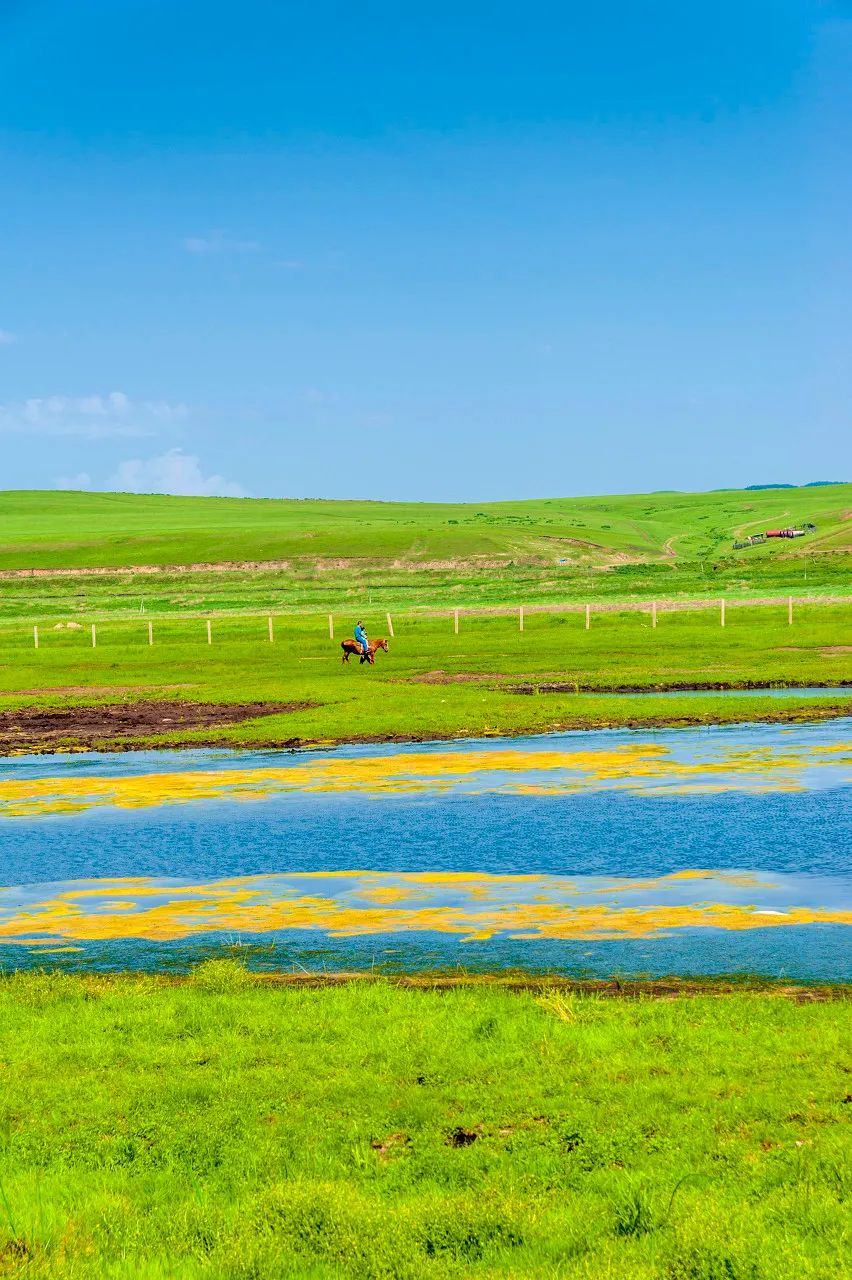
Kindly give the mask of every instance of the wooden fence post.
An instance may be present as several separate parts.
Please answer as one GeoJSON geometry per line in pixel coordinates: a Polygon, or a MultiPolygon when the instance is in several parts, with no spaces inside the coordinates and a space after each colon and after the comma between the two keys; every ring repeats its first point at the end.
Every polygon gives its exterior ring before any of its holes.
{"type": "Polygon", "coordinates": [[[390,613],[388,612],[386,615],[389,634],[391,638],[394,638],[394,632],[393,625],[390,613]]]}
{"type": "Polygon", "coordinates": [[[656,629],[657,625],[657,604],[655,600],[651,605],[652,621],[652,628],[656,629]]]}
{"type": "Polygon", "coordinates": [[[793,621],[793,599],[791,595],[788,600],[788,625],[792,625],[793,621]]]}
{"type": "Polygon", "coordinates": [[[725,625],[725,601],[723,598],[720,603],[720,624],[723,628],[725,625]]]}
{"type": "Polygon", "coordinates": [[[39,642],[38,625],[34,625],[33,628],[34,646],[37,650],[39,647],[39,642]]]}
{"type": "Polygon", "coordinates": [[[268,638],[270,643],[274,643],[273,621],[272,616],[268,616],[268,638]]]}
{"type": "Polygon", "coordinates": [[[519,610],[519,629],[522,633],[524,630],[524,607],[520,605],[519,610]]]}
{"type": "Polygon", "coordinates": [[[459,633],[459,611],[457,608],[454,612],[454,633],[457,634],[459,633]]]}
{"type": "Polygon", "coordinates": [[[588,630],[590,629],[590,624],[591,606],[587,603],[585,606],[585,629],[588,630]]]}
{"type": "Polygon", "coordinates": [[[209,618],[206,623],[207,629],[207,641],[208,645],[212,645],[212,626],[211,621],[209,618]]]}
{"type": "Polygon", "coordinates": [[[149,620],[147,625],[148,627],[148,642],[149,646],[153,646],[153,623],[149,620]]]}
{"type": "Polygon", "coordinates": [[[95,648],[97,643],[96,628],[96,623],[91,623],[91,629],[92,647],[95,648]]]}
{"type": "Polygon", "coordinates": [[[333,615],[329,613],[328,617],[328,621],[329,639],[334,640],[334,630],[333,615]]]}

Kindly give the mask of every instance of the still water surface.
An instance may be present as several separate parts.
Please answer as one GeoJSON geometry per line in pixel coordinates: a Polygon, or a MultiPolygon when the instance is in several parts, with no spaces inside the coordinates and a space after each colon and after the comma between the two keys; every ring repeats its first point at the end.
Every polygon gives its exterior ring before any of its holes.
{"type": "Polygon", "coordinates": [[[182,967],[227,949],[258,968],[339,969],[510,968],[586,975],[750,973],[801,978],[852,980],[852,883],[849,794],[852,720],[809,725],[596,732],[406,746],[354,747],[300,753],[197,751],[17,758],[0,762],[0,963],[5,967],[182,967]]]}

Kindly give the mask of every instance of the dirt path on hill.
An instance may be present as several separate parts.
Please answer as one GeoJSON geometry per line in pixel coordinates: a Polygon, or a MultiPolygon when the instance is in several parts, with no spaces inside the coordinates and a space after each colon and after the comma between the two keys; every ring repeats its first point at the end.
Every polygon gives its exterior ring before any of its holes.
{"type": "Polygon", "coordinates": [[[293,568],[291,560],[274,560],[270,561],[207,562],[196,562],[184,564],[88,567],[57,567],[8,569],[0,570],[0,580],[62,578],[147,575],[239,571],[250,570],[267,571],[286,570],[293,568]]]}

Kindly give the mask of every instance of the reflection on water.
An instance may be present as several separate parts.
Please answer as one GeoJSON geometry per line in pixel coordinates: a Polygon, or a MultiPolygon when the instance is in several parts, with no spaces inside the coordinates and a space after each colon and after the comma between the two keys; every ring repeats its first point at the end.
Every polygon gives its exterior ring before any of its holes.
{"type": "Polygon", "coordinates": [[[852,977],[847,938],[852,912],[847,798],[850,724],[571,734],[512,741],[337,749],[303,754],[203,752],[112,756],[87,755],[5,761],[0,772],[0,964],[58,963],[106,966],[185,964],[222,946],[238,946],[258,966],[414,968],[462,963],[468,968],[520,967],[568,972],[758,972],[840,980],[852,977]]]}

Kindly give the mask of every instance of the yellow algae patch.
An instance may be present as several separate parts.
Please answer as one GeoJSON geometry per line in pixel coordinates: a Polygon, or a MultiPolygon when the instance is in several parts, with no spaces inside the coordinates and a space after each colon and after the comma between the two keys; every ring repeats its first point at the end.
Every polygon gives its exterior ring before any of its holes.
{"type": "Polygon", "coordinates": [[[374,795],[443,792],[472,783],[481,790],[527,795],[569,794],[585,787],[608,786],[645,789],[647,782],[705,789],[778,789],[801,785],[796,775],[803,769],[834,764],[815,753],[805,754],[762,748],[750,751],[730,750],[713,759],[686,761],[675,759],[667,747],[652,743],[636,743],[605,750],[544,750],[444,751],[312,760],[287,766],[224,770],[200,770],[115,777],[8,779],[0,781],[0,815],[12,817],[70,813],[104,805],[132,809],[207,800],[255,801],[279,794],[360,792],[374,795]]]}
{"type": "MultiPolygon", "coordinates": [[[[99,899],[91,884],[80,895],[73,889],[18,910],[0,910],[0,943],[55,947],[74,942],[132,938],[169,941],[218,932],[260,933],[313,929],[336,937],[426,931],[457,935],[471,942],[498,934],[531,939],[590,939],[651,936],[681,928],[717,928],[736,930],[822,923],[852,925],[852,911],[790,905],[784,910],[719,901],[657,903],[625,907],[616,902],[577,901],[577,882],[554,876],[489,876],[485,874],[447,873],[314,872],[250,878],[190,886],[147,883],[137,885],[136,901],[115,900],[113,883],[106,882],[99,899]]],[[[747,876],[717,876],[696,870],[644,881],[612,882],[602,890],[590,887],[591,893],[657,889],[664,894],[683,893],[682,883],[692,878],[762,888],[764,883],[747,876]]]]}

